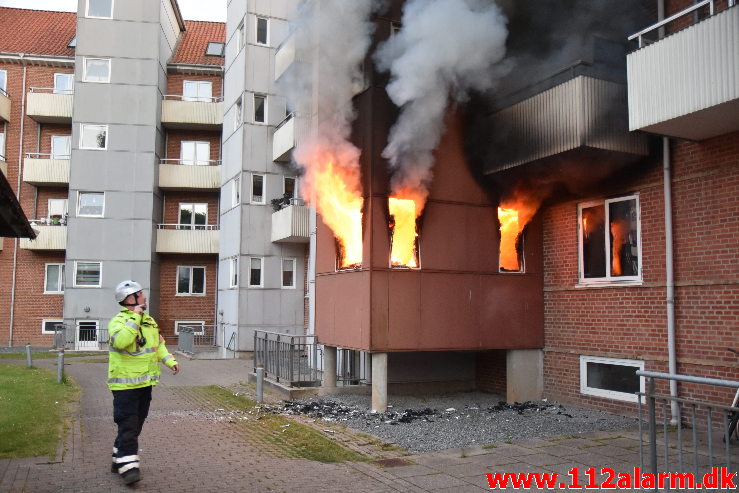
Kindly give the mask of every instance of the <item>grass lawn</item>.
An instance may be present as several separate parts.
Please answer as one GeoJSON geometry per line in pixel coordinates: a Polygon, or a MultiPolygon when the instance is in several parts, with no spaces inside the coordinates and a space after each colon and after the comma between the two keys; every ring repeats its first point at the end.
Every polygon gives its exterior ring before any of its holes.
{"type": "Polygon", "coordinates": [[[53,459],[66,430],[65,419],[69,403],[75,401],[79,394],[79,388],[73,381],[67,380],[61,385],[56,383],[56,373],[45,369],[0,363],[0,459],[45,456],[53,459]]]}

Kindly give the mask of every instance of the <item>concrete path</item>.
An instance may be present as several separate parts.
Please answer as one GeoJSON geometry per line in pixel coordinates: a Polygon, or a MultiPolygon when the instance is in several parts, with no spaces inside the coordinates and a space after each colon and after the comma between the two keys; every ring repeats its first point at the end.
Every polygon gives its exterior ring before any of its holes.
{"type": "MultiPolygon", "coordinates": [[[[226,386],[245,382],[250,367],[245,360],[183,361],[183,371],[175,377],[164,370],[162,383],[155,388],[151,412],[140,441],[143,479],[133,487],[125,487],[118,476],[110,473],[110,454],[115,433],[112,417],[112,397],[104,383],[106,364],[69,359],[65,369],[82,387],[82,396],[77,416],[67,442],[66,453],[54,463],[42,458],[0,460],[0,492],[110,492],[135,490],[172,493],[201,492],[343,492],[460,492],[490,490],[485,473],[556,472],[560,474],[558,481],[570,485],[569,471],[577,466],[582,483],[586,482],[585,469],[610,466],[617,472],[631,472],[639,462],[638,435],[634,432],[604,433],[464,449],[455,449],[437,453],[408,456],[379,463],[371,462],[328,464],[273,455],[256,441],[240,434],[238,426],[207,418],[212,407],[195,393],[186,391],[186,387],[216,384],[226,386]]],[[[54,360],[38,360],[38,366],[55,367],[54,360]]]]}

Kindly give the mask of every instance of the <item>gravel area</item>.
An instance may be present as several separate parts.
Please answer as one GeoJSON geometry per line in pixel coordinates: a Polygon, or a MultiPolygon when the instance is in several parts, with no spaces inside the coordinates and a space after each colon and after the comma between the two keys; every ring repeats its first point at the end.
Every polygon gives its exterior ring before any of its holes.
{"type": "Polygon", "coordinates": [[[542,401],[511,405],[502,402],[500,396],[476,392],[419,397],[390,395],[387,413],[370,413],[371,397],[364,395],[344,395],[288,401],[284,405],[273,408],[274,413],[307,415],[323,421],[344,424],[353,429],[369,433],[414,452],[423,453],[461,447],[520,441],[529,439],[576,435],[582,433],[601,431],[630,430],[637,428],[637,420],[604,412],[566,406],[553,402],[542,401]]]}

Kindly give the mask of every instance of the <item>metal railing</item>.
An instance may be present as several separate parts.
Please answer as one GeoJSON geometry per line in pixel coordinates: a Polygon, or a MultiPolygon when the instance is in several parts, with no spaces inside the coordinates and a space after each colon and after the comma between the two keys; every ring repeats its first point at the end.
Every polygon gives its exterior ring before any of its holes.
{"type": "Polygon", "coordinates": [[[53,217],[47,218],[45,217],[33,219],[29,219],[29,223],[33,226],[35,225],[48,226],[66,226],[68,219],[68,215],[61,217],[53,217]]]}
{"type": "MultiPolygon", "coordinates": [[[[639,451],[641,470],[649,471],[656,476],[659,472],[692,472],[696,481],[700,481],[704,474],[712,471],[714,467],[726,467],[729,472],[732,466],[732,457],[736,461],[737,445],[731,443],[728,431],[729,415],[733,412],[739,412],[739,408],[726,405],[656,393],[656,380],[664,381],[666,389],[670,380],[696,384],[708,389],[719,387],[738,389],[739,382],[690,376],[641,371],[637,371],[636,375],[647,379],[645,392],[636,393],[640,396],[638,405],[640,444],[639,451]],[[670,421],[670,409],[672,403],[676,403],[678,415],[674,418],[674,425],[670,421]],[[647,408],[646,425],[643,421],[643,406],[647,408]],[[645,446],[648,453],[648,470],[645,466],[645,446]]],[[[668,484],[665,491],[669,491],[668,484]]]]}
{"type": "Polygon", "coordinates": [[[182,324],[178,326],[178,350],[188,354],[195,354],[200,351],[211,351],[216,345],[216,325],[203,325],[201,324],[187,325],[182,324]]]}
{"type": "Polygon", "coordinates": [[[286,385],[293,387],[320,386],[321,382],[322,370],[320,367],[322,360],[322,349],[318,347],[317,338],[312,335],[291,335],[259,330],[254,330],[254,347],[253,370],[256,374],[257,367],[264,367],[266,376],[286,385]]]}
{"type": "Polygon", "coordinates": [[[209,102],[214,103],[223,101],[222,97],[195,96],[187,96],[180,94],[167,94],[163,96],[163,100],[176,100],[188,102],[209,102]]]}
{"type": "Polygon", "coordinates": [[[64,95],[74,95],[74,89],[69,89],[41,87],[30,87],[29,90],[32,93],[48,93],[64,95]]]}
{"type": "Polygon", "coordinates": [[[67,160],[71,159],[71,154],[61,155],[55,155],[48,153],[26,152],[24,157],[31,159],[57,159],[62,160],[66,159],[67,160]]]}
{"type": "Polygon", "coordinates": [[[189,230],[219,230],[219,225],[211,225],[189,224],[167,223],[157,224],[157,229],[163,230],[164,229],[189,230]]]}
{"type": "Polygon", "coordinates": [[[10,98],[10,95],[4,89],[0,88],[0,95],[2,95],[8,98],[10,98]]]}
{"type": "Polygon", "coordinates": [[[222,160],[200,159],[187,159],[163,158],[160,160],[160,164],[181,165],[185,165],[214,166],[221,165],[222,160]]]}
{"type": "MultiPolygon", "coordinates": [[[[644,35],[645,35],[659,29],[676,20],[694,12],[708,5],[709,9],[709,16],[713,16],[716,11],[715,4],[716,0],[702,0],[665,19],[642,30],[628,37],[629,42],[638,39],[638,47],[641,48],[644,46],[644,35]]],[[[728,7],[731,7],[735,6],[736,0],[728,0],[728,7]]],[[[653,42],[651,40],[646,41],[653,42]]]]}

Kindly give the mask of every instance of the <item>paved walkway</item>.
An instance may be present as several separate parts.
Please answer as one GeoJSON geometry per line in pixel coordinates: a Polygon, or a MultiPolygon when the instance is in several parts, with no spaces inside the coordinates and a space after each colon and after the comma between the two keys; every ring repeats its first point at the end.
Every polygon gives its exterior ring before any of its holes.
{"type": "MultiPolygon", "coordinates": [[[[0,492],[110,492],[135,490],[174,493],[201,492],[275,492],[290,491],[313,492],[471,492],[489,489],[485,472],[558,472],[569,485],[568,471],[579,466],[582,483],[587,467],[609,467],[628,473],[639,461],[638,435],[632,432],[605,433],[498,445],[493,448],[478,447],[403,457],[380,464],[373,462],[327,464],[271,454],[256,441],[239,433],[240,427],[212,418],[212,405],[181,387],[216,384],[227,386],[244,382],[249,368],[244,360],[183,361],[183,372],[176,376],[163,372],[162,383],[155,389],[151,412],[140,441],[143,479],[133,487],[126,487],[116,475],[110,473],[110,453],[115,432],[112,416],[112,397],[104,383],[106,363],[84,362],[69,358],[65,369],[82,387],[82,396],[78,412],[66,446],[66,453],[56,461],[49,462],[44,458],[0,460],[0,492]]],[[[38,360],[38,366],[54,367],[55,360],[38,360]]]]}

